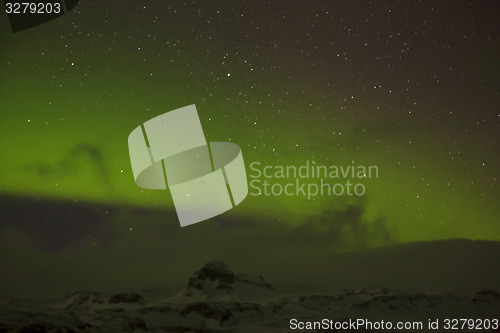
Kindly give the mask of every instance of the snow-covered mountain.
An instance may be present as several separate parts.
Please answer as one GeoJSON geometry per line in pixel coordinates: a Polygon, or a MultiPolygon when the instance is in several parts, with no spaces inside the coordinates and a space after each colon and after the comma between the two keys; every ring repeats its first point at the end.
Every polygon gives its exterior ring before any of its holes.
{"type": "Polygon", "coordinates": [[[96,292],[75,292],[61,299],[38,301],[7,299],[0,300],[0,332],[219,332],[290,332],[290,320],[295,319],[294,325],[300,322],[329,320],[339,323],[360,318],[375,321],[421,321],[426,324],[428,319],[449,318],[462,318],[466,315],[471,318],[497,318],[500,311],[500,296],[495,290],[485,290],[466,295],[409,293],[379,288],[348,290],[335,294],[325,295],[286,291],[273,287],[263,277],[233,273],[227,265],[219,261],[211,261],[205,265],[190,278],[186,287],[171,297],[157,297],[154,292],[134,293],[124,293],[108,295],[96,292]]]}

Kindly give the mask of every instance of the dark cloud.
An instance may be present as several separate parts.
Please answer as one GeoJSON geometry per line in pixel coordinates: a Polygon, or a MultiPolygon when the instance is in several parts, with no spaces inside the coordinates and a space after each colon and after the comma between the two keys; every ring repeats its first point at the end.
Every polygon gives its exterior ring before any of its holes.
{"type": "Polygon", "coordinates": [[[360,249],[396,243],[396,230],[388,225],[387,220],[381,217],[373,220],[368,220],[364,218],[365,210],[362,205],[350,205],[342,209],[328,208],[320,215],[312,217],[309,221],[294,228],[292,232],[297,242],[307,243],[314,246],[336,251],[343,251],[360,249]]]}
{"type": "MultiPolygon", "coordinates": [[[[231,211],[204,222],[181,228],[174,210],[99,205],[68,201],[56,201],[4,196],[0,198],[0,260],[6,273],[1,280],[2,285],[12,286],[8,289],[14,293],[60,293],[84,289],[113,290],[117,291],[183,283],[190,273],[214,258],[227,262],[239,271],[265,272],[272,280],[285,280],[290,269],[299,262],[310,263],[339,252],[376,246],[393,242],[393,231],[383,218],[372,220],[364,218],[363,202],[336,208],[328,208],[321,214],[297,225],[277,220],[241,216],[231,211]],[[37,285],[31,285],[29,276],[37,276],[37,285]],[[277,263],[284,266],[278,269],[277,263]]],[[[308,276],[307,271],[296,276],[308,276]]]]}
{"type": "Polygon", "coordinates": [[[43,178],[72,176],[73,177],[78,176],[86,168],[90,167],[95,174],[97,179],[106,189],[110,194],[113,188],[106,165],[107,161],[102,149],[90,143],[80,143],[75,145],[63,155],[61,159],[52,164],[50,164],[43,162],[39,162],[26,166],[27,170],[33,171],[43,178]]]}
{"type": "Polygon", "coordinates": [[[17,197],[2,195],[0,199],[0,227],[14,229],[26,233],[33,242],[37,250],[42,251],[57,252],[62,251],[77,244],[83,238],[91,238],[102,243],[110,241],[112,234],[108,228],[108,221],[116,215],[117,207],[109,206],[102,206],[74,201],[41,199],[37,198],[17,197]]]}
{"type": "Polygon", "coordinates": [[[498,269],[492,271],[495,256],[487,256],[498,251],[498,244],[463,242],[436,242],[427,244],[392,247],[365,248],[386,242],[391,243],[395,232],[383,219],[370,220],[365,217],[362,204],[347,206],[342,209],[326,210],[318,217],[298,226],[272,220],[243,218],[230,212],[207,221],[184,228],[180,228],[174,211],[116,207],[110,217],[99,219],[99,212],[94,205],[83,205],[74,211],[80,213],[81,218],[65,219],[66,223],[91,228],[97,240],[94,244],[76,229],[70,229],[60,233],[70,235],[66,241],[61,236],[52,240],[61,243],[57,250],[43,241],[43,227],[48,225],[54,233],[65,226],[56,222],[51,226],[42,220],[54,218],[48,211],[57,208],[62,213],[70,210],[71,204],[52,205],[44,211],[47,202],[28,201],[23,204],[2,200],[1,218],[11,221],[0,226],[0,296],[38,296],[53,297],[78,290],[113,292],[162,288],[177,291],[185,285],[191,275],[208,261],[216,259],[226,262],[234,271],[261,274],[275,286],[298,284],[323,292],[348,288],[377,287],[418,290],[477,290],[498,285],[498,269]],[[32,227],[39,221],[38,232],[30,234],[26,221],[30,221],[32,227]],[[470,267],[471,273],[464,276],[462,267],[470,267]],[[38,213],[23,213],[21,208],[28,210],[37,209],[38,213]],[[356,248],[365,249],[346,253],[338,252],[356,248]],[[97,220],[92,225],[83,216],[97,220]],[[102,235],[111,234],[107,240],[102,235]]]}

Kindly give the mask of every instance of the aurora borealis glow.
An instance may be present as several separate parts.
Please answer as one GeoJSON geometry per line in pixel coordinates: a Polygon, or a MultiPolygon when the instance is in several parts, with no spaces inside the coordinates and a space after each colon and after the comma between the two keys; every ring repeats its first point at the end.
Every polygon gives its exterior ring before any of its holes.
{"type": "MultiPolygon", "coordinates": [[[[93,1],[81,0],[76,10],[41,26],[14,34],[10,31],[6,15],[0,15],[0,189],[5,199],[79,203],[90,206],[146,210],[171,209],[173,205],[169,192],[140,190],[133,181],[126,141],[130,131],[151,117],[195,103],[208,141],[231,141],[241,146],[247,170],[253,161],[268,165],[301,165],[310,160],[320,165],[377,165],[379,177],[365,181],[366,193],[363,197],[250,196],[223,217],[218,217],[177,235],[182,239],[210,227],[210,233],[233,231],[243,245],[253,235],[279,233],[280,228],[303,230],[319,219],[333,225],[352,218],[364,227],[342,229],[332,241],[348,245],[329,248],[329,252],[399,242],[459,238],[496,240],[500,239],[498,171],[500,166],[498,150],[500,127],[500,82],[499,3],[494,1],[344,1],[241,2],[93,1]],[[360,242],[344,243],[340,238],[356,239],[360,242]]],[[[74,226],[76,238],[63,246],[41,246],[46,250],[102,246],[99,251],[106,251],[106,233],[146,247],[157,243],[146,240],[164,223],[171,229],[178,224],[172,217],[165,221],[144,222],[116,212],[112,221],[95,228],[74,226]]],[[[37,222],[31,219],[20,227],[10,222],[3,226],[4,232],[14,232],[28,239],[63,239],[58,228],[30,232],[37,222]]],[[[321,227],[312,233],[311,244],[321,237],[321,227]]],[[[139,253],[127,260],[140,261],[139,253]]]]}

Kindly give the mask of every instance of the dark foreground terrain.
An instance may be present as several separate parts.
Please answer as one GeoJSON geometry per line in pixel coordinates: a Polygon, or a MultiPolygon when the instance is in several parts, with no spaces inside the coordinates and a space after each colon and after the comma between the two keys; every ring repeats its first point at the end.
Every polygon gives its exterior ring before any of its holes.
{"type": "MultiPolygon", "coordinates": [[[[361,319],[372,322],[389,321],[394,325],[398,322],[421,322],[426,326],[429,319],[439,319],[442,329],[445,318],[463,318],[466,314],[469,318],[498,319],[500,312],[500,295],[493,289],[464,294],[446,294],[403,292],[379,288],[348,290],[333,294],[310,294],[296,290],[275,288],[261,277],[234,273],[221,261],[213,261],[206,264],[189,279],[186,287],[173,296],[159,297],[158,291],[145,291],[138,293],[105,294],[96,292],[76,292],[60,299],[40,301],[6,298],[0,299],[0,332],[224,332],[290,332],[290,320],[296,319],[295,323],[328,319],[330,323],[361,319]]],[[[321,330],[311,329],[302,331],[316,332],[321,330]]]]}

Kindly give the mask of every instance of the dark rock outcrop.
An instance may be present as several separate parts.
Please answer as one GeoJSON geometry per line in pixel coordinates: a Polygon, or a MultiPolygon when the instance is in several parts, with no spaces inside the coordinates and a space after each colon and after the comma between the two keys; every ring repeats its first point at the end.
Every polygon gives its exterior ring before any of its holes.
{"type": "Polygon", "coordinates": [[[235,289],[233,285],[237,282],[239,282],[267,289],[274,289],[270,284],[266,282],[262,276],[255,276],[244,274],[235,275],[226,264],[220,261],[215,260],[206,264],[189,279],[188,287],[206,291],[211,290],[230,290],[235,289]]]}
{"type": "Polygon", "coordinates": [[[85,291],[81,291],[70,294],[67,298],[68,299],[66,307],[68,308],[79,307],[92,304],[102,304],[106,301],[103,295],[97,292],[85,291]]]}
{"type": "Polygon", "coordinates": [[[273,289],[273,288],[270,284],[266,282],[262,276],[253,276],[245,274],[238,274],[236,278],[238,282],[240,282],[260,287],[269,289],[273,289]]]}
{"type": "Polygon", "coordinates": [[[144,302],[144,300],[142,296],[136,293],[130,292],[132,293],[122,293],[114,295],[110,298],[109,302],[110,304],[125,303],[140,303],[144,302]]]}
{"type": "Polygon", "coordinates": [[[204,289],[205,285],[206,285],[205,281],[211,281],[215,282],[215,289],[230,289],[229,285],[235,282],[236,278],[235,274],[232,272],[226,264],[220,261],[212,261],[204,265],[199,271],[195,272],[194,276],[189,279],[188,286],[193,288],[200,289],[204,289]]]}

